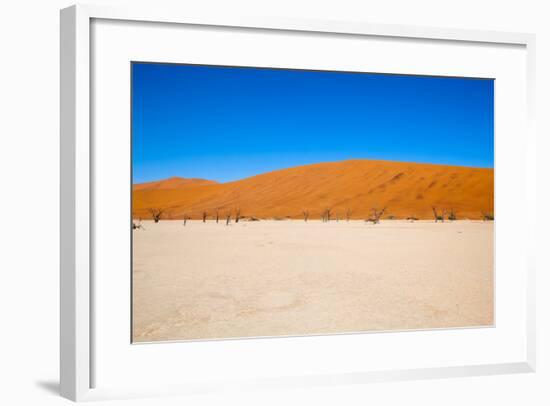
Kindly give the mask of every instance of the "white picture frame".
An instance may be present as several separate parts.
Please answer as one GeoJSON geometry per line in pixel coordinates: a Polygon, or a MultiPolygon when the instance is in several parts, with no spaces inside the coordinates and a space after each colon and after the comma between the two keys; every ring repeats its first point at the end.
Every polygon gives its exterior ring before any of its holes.
{"type": "MultiPolygon", "coordinates": [[[[233,19],[213,16],[193,17],[186,15],[185,9],[160,11],[153,8],[113,8],[102,6],[76,5],[61,11],[61,246],[60,293],[61,350],[60,379],[62,396],[77,401],[91,398],[151,394],[134,388],[122,388],[118,391],[91,389],[94,385],[91,372],[95,358],[91,337],[94,326],[91,303],[94,280],[91,272],[94,246],[90,236],[94,227],[91,203],[93,190],[91,180],[91,156],[94,152],[91,147],[91,40],[90,36],[92,20],[108,20],[184,24],[198,26],[234,27],[292,32],[304,32],[348,34],[360,36],[406,38],[447,41],[464,43],[511,44],[524,46],[526,50],[527,127],[524,138],[528,163],[525,169],[531,179],[535,178],[534,88],[535,84],[535,38],[533,34],[497,32],[331,21],[252,18],[233,19]]],[[[527,254],[528,261],[525,265],[527,292],[525,336],[526,340],[525,357],[522,361],[432,368],[420,368],[295,377],[289,377],[252,383],[251,386],[298,385],[349,383],[404,379],[421,379],[460,376],[528,372],[535,370],[535,267],[534,254],[531,249],[527,254]]],[[[534,181],[525,186],[526,198],[532,214],[536,205],[534,181]]],[[[534,247],[534,223],[531,215],[526,240],[530,242],[526,247],[534,247]]],[[[180,387],[171,389],[159,386],[157,393],[186,393],[180,387]]],[[[215,383],[205,389],[216,389],[215,383]]]]}

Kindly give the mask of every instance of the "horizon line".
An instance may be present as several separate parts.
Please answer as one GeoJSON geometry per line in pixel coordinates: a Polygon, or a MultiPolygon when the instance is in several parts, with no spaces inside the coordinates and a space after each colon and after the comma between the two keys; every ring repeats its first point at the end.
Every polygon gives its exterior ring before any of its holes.
{"type": "Polygon", "coordinates": [[[158,179],[143,181],[134,184],[132,172],[132,185],[142,185],[142,184],[159,182],[171,179],[182,179],[193,180],[191,179],[210,181],[220,184],[227,184],[240,181],[262,175],[290,169],[323,164],[330,164],[357,161],[365,161],[376,162],[393,163],[408,164],[447,167],[465,168],[476,169],[483,169],[494,170],[494,166],[489,166],[485,167],[481,166],[457,165],[447,164],[442,164],[430,162],[406,161],[398,161],[386,159],[351,158],[333,161],[324,161],[306,164],[283,167],[277,169],[271,170],[232,180],[226,181],[219,181],[215,179],[207,179],[202,177],[192,176],[185,176],[174,175],[158,179]]]}

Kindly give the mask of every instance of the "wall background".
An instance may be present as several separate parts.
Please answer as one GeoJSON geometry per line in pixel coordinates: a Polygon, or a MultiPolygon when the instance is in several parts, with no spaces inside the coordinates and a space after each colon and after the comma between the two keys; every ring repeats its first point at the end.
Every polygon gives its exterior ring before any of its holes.
{"type": "MultiPolygon", "coordinates": [[[[0,403],[12,405],[56,405],[69,403],[57,396],[58,374],[58,353],[59,174],[59,9],[71,5],[73,1],[57,0],[27,0],[2,3],[0,30],[0,276],[0,403]]],[[[428,0],[389,0],[384,2],[369,0],[343,0],[327,2],[311,0],[223,1],[204,0],[200,2],[186,1],[192,13],[206,13],[210,10],[233,15],[267,15],[287,17],[347,20],[365,20],[371,22],[533,32],[537,33],[538,187],[539,198],[538,221],[538,372],[534,374],[345,386],[326,388],[307,388],[274,392],[253,392],[191,397],[118,401],[118,405],[196,404],[201,405],[233,404],[246,405],[313,404],[328,405],[391,404],[462,405],[466,404],[543,405],[550,403],[550,353],[546,344],[550,341],[550,298],[546,291],[550,281],[547,248],[549,219],[545,217],[545,208],[549,206],[548,175],[549,129],[548,112],[550,108],[550,32],[548,3],[544,1],[463,0],[459,2],[428,0]]],[[[130,4],[127,0],[94,0],[99,4],[130,4]]],[[[155,0],[156,7],[168,6],[173,1],[155,0]]]]}

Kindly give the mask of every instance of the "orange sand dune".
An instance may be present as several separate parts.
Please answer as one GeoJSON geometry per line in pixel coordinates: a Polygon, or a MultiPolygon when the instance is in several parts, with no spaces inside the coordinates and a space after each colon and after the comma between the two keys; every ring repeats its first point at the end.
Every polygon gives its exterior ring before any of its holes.
{"type": "Polygon", "coordinates": [[[333,218],[344,218],[348,209],[354,219],[370,218],[373,208],[387,207],[384,217],[404,218],[412,216],[422,219],[433,218],[432,205],[441,210],[454,210],[458,218],[480,219],[482,211],[493,213],[494,170],[490,169],[400,162],[368,160],[349,160],[345,161],[321,163],[279,170],[228,183],[220,183],[204,180],[175,178],[133,186],[133,217],[150,218],[150,208],[164,209],[163,217],[176,219],[186,217],[199,218],[205,209],[210,219],[219,209],[220,217],[240,209],[241,216],[263,218],[301,218],[304,210],[308,210],[310,218],[319,218],[326,207],[331,209],[333,218]]]}
{"type": "Polygon", "coordinates": [[[159,181],[149,182],[138,184],[133,184],[133,190],[156,189],[154,190],[163,189],[177,189],[189,185],[211,184],[215,184],[218,182],[197,178],[190,178],[172,177],[167,179],[159,181]]]}

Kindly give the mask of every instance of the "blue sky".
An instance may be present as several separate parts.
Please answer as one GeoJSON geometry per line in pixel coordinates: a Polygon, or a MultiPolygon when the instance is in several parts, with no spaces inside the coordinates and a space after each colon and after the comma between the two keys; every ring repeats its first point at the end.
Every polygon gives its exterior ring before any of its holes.
{"type": "Polygon", "coordinates": [[[313,163],[351,159],[378,159],[482,167],[493,167],[494,80],[354,73],[140,63],[132,63],[132,108],[133,182],[137,183],[175,176],[204,178],[225,182],[283,168],[313,163]]]}

